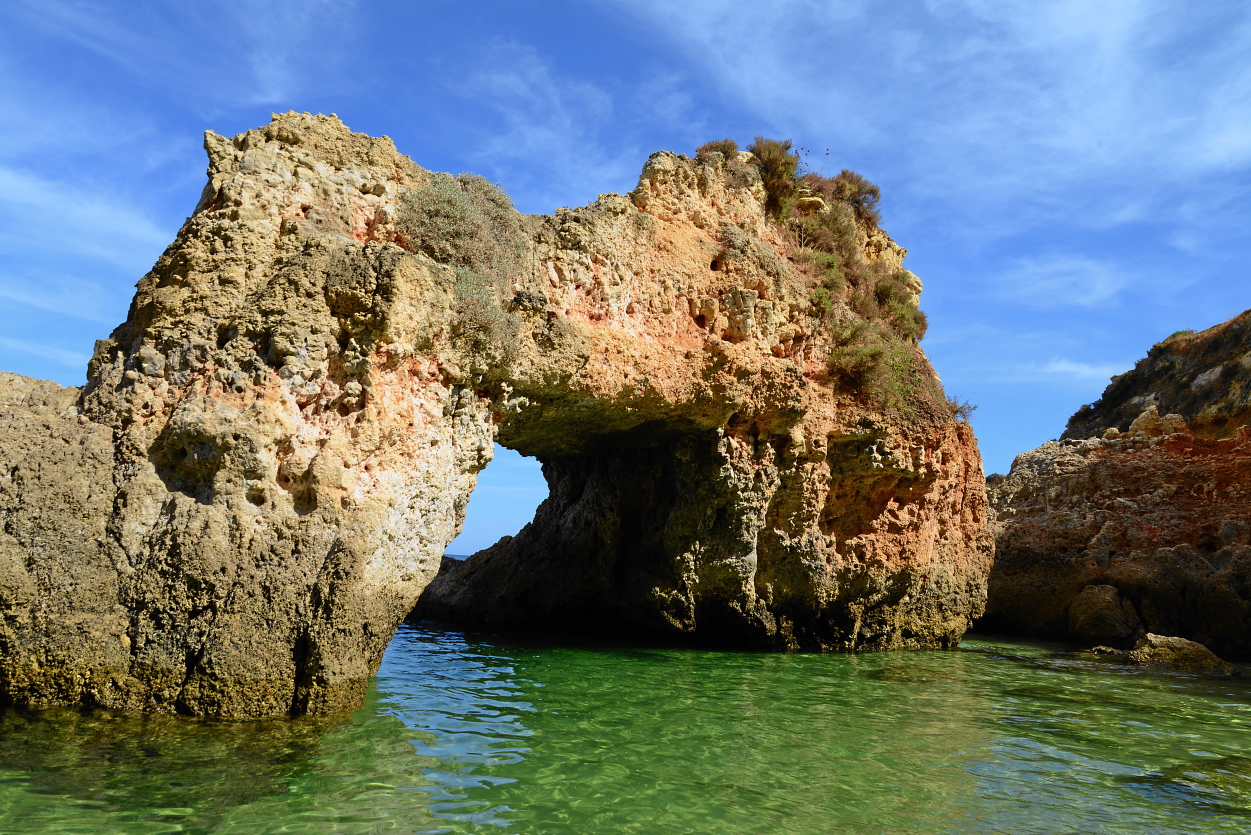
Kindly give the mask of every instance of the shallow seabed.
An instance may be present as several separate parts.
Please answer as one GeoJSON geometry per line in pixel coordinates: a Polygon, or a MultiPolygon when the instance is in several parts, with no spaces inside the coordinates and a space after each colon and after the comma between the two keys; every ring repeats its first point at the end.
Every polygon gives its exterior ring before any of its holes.
{"type": "Polygon", "coordinates": [[[563,646],[488,639],[427,624],[404,624],[391,644],[365,707],[346,720],[230,723],[64,710],[0,713],[0,833],[577,833],[925,833],[1247,833],[1251,827],[1251,681],[1222,682],[1138,672],[1064,652],[1056,646],[984,638],[967,640],[958,651],[846,655],[766,654],[612,646],[563,646]]]}

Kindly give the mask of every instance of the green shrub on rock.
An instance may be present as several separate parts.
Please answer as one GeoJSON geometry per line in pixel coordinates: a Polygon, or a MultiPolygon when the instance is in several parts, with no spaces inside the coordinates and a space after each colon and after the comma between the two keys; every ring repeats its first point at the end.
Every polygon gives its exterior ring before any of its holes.
{"type": "Polygon", "coordinates": [[[462,174],[455,178],[445,174],[435,174],[425,187],[407,192],[402,196],[399,215],[399,228],[408,249],[426,254],[439,263],[465,268],[502,280],[514,278],[520,271],[524,248],[520,218],[506,193],[480,175],[462,174]]]}
{"type": "Polygon", "coordinates": [[[859,391],[866,390],[870,384],[881,377],[886,348],[882,335],[866,319],[854,319],[849,321],[836,322],[831,325],[830,332],[832,347],[827,359],[827,367],[830,374],[852,390],[859,391]]]}
{"type": "Polygon", "coordinates": [[[398,223],[406,249],[428,255],[432,260],[453,268],[456,276],[454,291],[457,318],[453,325],[453,335],[459,338],[463,347],[479,354],[512,360],[521,324],[516,315],[505,309],[504,302],[514,281],[521,275],[526,249],[521,219],[507,194],[483,177],[473,174],[449,175],[436,173],[425,186],[402,195],[398,223]]]}

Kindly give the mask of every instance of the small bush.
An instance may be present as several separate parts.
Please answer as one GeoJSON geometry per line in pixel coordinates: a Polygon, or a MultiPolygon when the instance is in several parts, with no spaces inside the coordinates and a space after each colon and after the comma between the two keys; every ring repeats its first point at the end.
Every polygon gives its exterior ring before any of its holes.
{"type": "Polygon", "coordinates": [[[833,298],[829,290],[821,285],[812,290],[810,297],[810,302],[814,310],[819,316],[824,317],[832,309],[833,303],[833,298]]]}
{"type": "Polygon", "coordinates": [[[846,281],[843,273],[841,260],[838,255],[817,250],[801,249],[793,254],[792,258],[799,264],[807,268],[817,280],[819,285],[831,294],[841,294],[846,286],[846,281]]]}
{"type": "Polygon", "coordinates": [[[913,305],[906,271],[899,269],[887,271],[875,264],[876,269],[869,271],[867,277],[872,280],[872,293],[862,289],[853,295],[852,306],[860,315],[886,322],[897,336],[917,341],[923,339],[928,327],[928,317],[913,305]]]}
{"type": "Polygon", "coordinates": [[[912,412],[915,408],[917,401],[923,400],[927,380],[932,380],[932,375],[918,367],[914,349],[907,343],[889,339],[886,343],[886,350],[876,388],[876,393],[882,403],[888,407],[912,412]]]}
{"type": "Polygon", "coordinates": [[[967,423],[970,419],[972,414],[979,407],[965,400],[961,400],[959,397],[947,396],[947,406],[952,417],[967,423]]]}
{"type": "Polygon", "coordinates": [[[503,308],[499,282],[492,278],[475,273],[463,266],[456,269],[455,297],[457,314],[452,326],[453,333],[463,347],[486,356],[496,354],[508,363],[514,360],[521,327],[519,317],[503,308]]]}
{"type": "Polygon", "coordinates": [[[887,308],[885,318],[897,335],[901,337],[919,342],[924,339],[928,329],[928,317],[924,312],[905,302],[892,301],[887,308]]]}
{"type": "Polygon", "coordinates": [[[698,147],[695,154],[697,158],[706,158],[712,153],[717,152],[722,154],[727,161],[735,159],[740,151],[737,144],[733,139],[728,139],[710,141],[698,147]]]}
{"type": "Polygon", "coordinates": [[[881,337],[868,321],[838,322],[831,326],[832,349],[827,359],[827,369],[831,375],[853,390],[863,390],[881,376],[886,347],[881,337]]]}
{"type": "Polygon", "coordinates": [[[789,224],[789,230],[800,247],[840,255],[847,264],[858,256],[859,235],[853,210],[847,204],[835,201],[827,201],[827,209],[821,213],[792,218],[789,224]]]}
{"type": "Polygon", "coordinates": [[[1185,329],[1176,331],[1161,341],[1163,342],[1167,342],[1179,337],[1191,335],[1196,332],[1192,329],[1185,329]]]}
{"type": "Polygon", "coordinates": [[[453,335],[469,350],[506,361],[513,360],[520,334],[520,320],[502,304],[514,280],[519,277],[523,269],[525,249],[521,220],[508,195],[480,175],[464,174],[457,177],[436,173],[425,187],[406,193],[401,200],[398,225],[407,247],[455,270],[454,292],[456,317],[452,324],[453,335]]]}
{"type": "Polygon", "coordinates": [[[866,319],[880,319],[881,311],[873,294],[857,289],[851,295],[849,302],[850,308],[860,316],[866,319]]]}
{"type": "Polygon", "coordinates": [[[725,162],[723,171],[726,184],[731,188],[742,188],[749,187],[759,175],[752,166],[739,160],[738,156],[740,152],[736,141],[728,139],[710,141],[700,146],[696,151],[696,159],[705,162],[710,158],[711,154],[718,153],[723,155],[725,162]]]}
{"type": "Polygon", "coordinates": [[[495,185],[479,175],[463,174],[455,178],[445,174],[435,174],[425,187],[409,192],[402,196],[399,213],[399,228],[409,250],[426,254],[437,262],[467,269],[502,280],[512,279],[520,272],[524,247],[519,216],[507,195],[495,185]]]}
{"type": "Polygon", "coordinates": [[[905,290],[898,281],[895,275],[891,274],[877,279],[874,284],[874,296],[880,308],[884,308],[892,302],[905,300],[905,290]]]}
{"type": "Polygon", "coordinates": [[[792,140],[772,140],[757,136],[754,142],[746,148],[756,157],[762,181],[766,191],[766,213],[775,218],[783,216],[795,192],[795,181],[800,159],[798,154],[792,151],[792,140]]]}
{"type": "Polygon", "coordinates": [[[880,189],[859,174],[844,168],[839,175],[832,180],[832,197],[851,206],[858,220],[867,227],[876,228],[880,222],[880,214],[878,208],[880,197],[880,189]]]}

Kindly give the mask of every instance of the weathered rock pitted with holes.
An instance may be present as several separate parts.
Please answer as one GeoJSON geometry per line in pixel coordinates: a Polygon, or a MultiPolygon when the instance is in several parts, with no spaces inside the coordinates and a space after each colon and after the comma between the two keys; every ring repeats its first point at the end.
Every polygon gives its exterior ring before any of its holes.
{"type": "MultiPolygon", "coordinates": [[[[1207,388],[1208,401],[1186,400],[1200,432],[1196,434],[1180,414],[1159,415],[1155,401],[1177,402],[1188,381],[1167,376],[1177,371],[1181,360],[1161,364],[1158,345],[1146,363],[1114,380],[1100,403],[1082,409],[1068,424],[1096,429],[1100,436],[1051,442],[1017,457],[1009,476],[990,479],[989,493],[996,516],[996,556],[984,626],[1030,635],[1128,647],[1148,632],[1196,640],[1225,658],[1251,660],[1251,427],[1235,425],[1246,409],[1242,396],[1225,388],[1207,388]],[[1129,424],[1121,416],[1129,402],[1150,404],[1129,424]],[[1111,425],[1089,423],[1101,414],[1111,425]],[[1142,395],[1152,391],[1166,393],[1160,397],[1142,395]]],[[[1242,338],[1228,341],[1225,359],[1207,352],[1199,368],[1239,368],[1247,347],[1242,338]]],[[[1246,313],[1223,326],[1163,343],[1185,340],[1195,350],[1209,345],[1248,319],[1246,313]]]]}
{"type": "MultiPolygon", "coordinates": [[[[356,707],[392,633],[436,572],[495,439],[543,460],[554,493],[525,532],[469,562],[469,575],[441,579],[441,612],[466,619],[637,628],[780,646],[859,648],[951,645],[982,608],[991,553],[979,459],[969,427],[951,420],[919,347],[910,346],[909,402],[881,408],[823,382],[828,339],[809,307],[806,281],[784,257],[763,214],[760,183],[669,153],[652,155],[632,195],[605,195],[586,208],[525,219],[525,267],[494,315],[508,344],[469,341],[453,269],[402,247],[401,198],[431,179],[388,141],[352,133],[335,118],[289,113],[233,139],[207,134],[210,182],[195,213],[137,290],[128,320],[98,346],[82,392],[7,375],[0,379],[0,700],[18,704],[71,703],[228,716],[331,713],[356,707]]],[[[903,251],[877,230],[863,237],[868,257],[902,260],[903,251]]]]}
{"type": "Polygon", "coordinates": [[[1018,457],[1008,477],[991,480],[989,494],[996,513],[997,553],[984,625],[1027,634],[1128,647],[1147,632],[1191,638],[1236,661],[1251,659],[1251,429],[1244,425],[1251,416],[1251,315],[1250,311],[1199,333],[1181,332],[1152,347],[1133,369],[1114,378],[1098,403],[1082,407],[1069,421],[1061,442],[1051,442],[1018,457]]]}

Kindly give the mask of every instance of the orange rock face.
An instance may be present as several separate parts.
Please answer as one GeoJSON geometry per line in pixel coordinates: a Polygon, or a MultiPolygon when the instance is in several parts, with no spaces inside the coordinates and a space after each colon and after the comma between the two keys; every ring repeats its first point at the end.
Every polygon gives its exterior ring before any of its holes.
{"type": "Polygon", "coordinates": [[[1244,427],[1228,439],[1196,438],[1179,417],[1159,419],[1153,407],[1125,434],[1115,438],[1051,442],[1018,458],[1009,477],[990,483],[989,493],[996,516],[997,553],[984,625],[1029,634],[1127,646],[1147,632],[1184,637],[1202,643],[1226,658],[1251,659],[1251,429],[1244,427]]]}
{"type": "MultiPolygon", "coordinates": [[[[137,289],[128,320],[97,347],[83,391],[0,377],[0,516],[0,698],[13,704],[69,703],[228,716],[334,713],[356,707],[393,631],[438,571],[443,549],[459,532],[468,498],[497,441],[542,460],[553,494],[526,530],[440,579],[439,612],[466,620],[649,631],[743,644],[844,649],[952,645],[982,609],[992,550],[979,457],[970,427],[953,419],[925,356],[911,338],[888,344],[889,398],[846,390],[830,380],[831,323],[857,317],[843,296],[815,308],[810,277],[785,258],[778,228],[764,216],[760,178],[743,162],[653,154],[635,191],[547,217],[523,217],[477,181],[432,174],[398,153],[390,141],[352,133],[335,118],[289,113],[232,139],[208,133],[209,183],[196,211],[137,289]],[[440,239],[430,229],[463,210],[462,188],[486,194],[497,252],[454,228],[440,239]],[[417,199],[438,200],[425,228],[411,220],[417,199]]],[[[904,252],[877,229],[860,231],[864,259],[900,270],[904,252]]]]}

